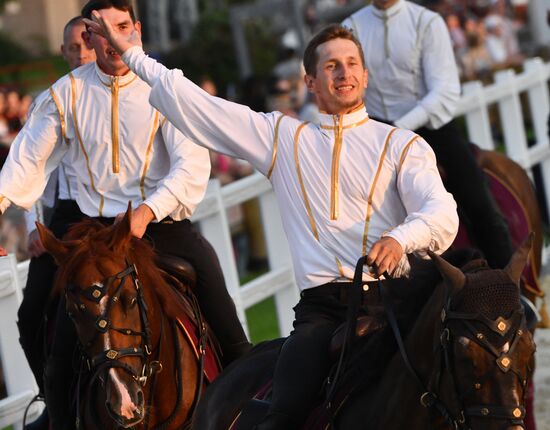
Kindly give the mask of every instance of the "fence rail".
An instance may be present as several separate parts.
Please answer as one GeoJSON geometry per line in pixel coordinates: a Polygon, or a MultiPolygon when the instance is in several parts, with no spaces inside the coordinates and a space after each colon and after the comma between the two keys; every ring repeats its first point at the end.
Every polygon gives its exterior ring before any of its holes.
{"type": "MultiPolygon", "coordinates": [[[[198,208],[192,219],[199,224],[202,232],[217,251],[230,293],[234,300],[242,323],[247,328],[245,310],[268,297],[274,296],[280,332],[284,335],[290,332],[293,317],[291,309],[298,299],[289,252],[276,201],[270,184],[259,172],[222,188],[217,181],[211,181],[205,198],[198,208]],[[263,225],[269,265],[269,272],[245,284],[240,285],[226,210],[230,207],[258,198],[261,221],[263,225]]],[[[549,93],[550,65],[537,58],[525,62],[524,72],[518,75],[508,70],[497,73],[494,85],[482,86],[480,82],[467,83],[463,88],[463,94],[455,116],[465,118],[470,140],[487,149],[494,149],[493,126],[489,120],[489,109],[496,105],[506,153],[525,168],[533,178],[533,166],[540,165],[543,178],[541,186],[550,212],[550,199],[547,192],[550,188],[550,149],[547,124],[550,108],[549,93]],[[526,117],[533,131],[534,141],[528,145],[525,129],[526,117]],[[526,99],[525,107],[529,114],[524,118],[521,100],[522,94],[526,99]]],[[[0,400],[0,427],[21,421],[24,405],[37,390],[18,343],[18,335],[15,323],[17,309],[22,297],[21,289],[25,282],[29,262],[16,264],[13,256],[0,259],[0,356],[3,366],[9,398],[0,400]]]]}

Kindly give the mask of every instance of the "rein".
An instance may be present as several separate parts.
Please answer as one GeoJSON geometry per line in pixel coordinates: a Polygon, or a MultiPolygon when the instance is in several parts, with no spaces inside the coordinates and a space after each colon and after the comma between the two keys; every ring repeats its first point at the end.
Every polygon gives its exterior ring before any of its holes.
{"type": "MultiPolygon", "coordinates": [[[[519,314],[524,320],[524,309],[518,309],[513,312],[510,318],[506,319],[500,317],[495,321],[489,319],[482,315],[461,313],[449,311],[452,299],[448,296],[441,313],[441,321],[443,325],[443,329],[440,335],[440,339],[446,370],[450,374],[456,396],[462,406],[458,417],[454,417],[450,410],[426,384],[421,379],[409,360],[393,308],[385,286],[379,278],[378,284],[382,300],[389,323],[399,348],[400,353],[405,365],[421,392],[420,402],[425,408],[436,411],[454,430],[467,429],[467,418],[474,417],[509,420],[511,424],[523,426],[523,420],[525,416],[525,408],[520,405],[508,406],[488,405],[484,404],[465,407],[462,397],[450,365],[451,358],[450,347],[452,330],[447,326],[450,320],[462,321],[472,335],[471,339],[493,355],[496,359],[496,363],[502,372],[507,373],[511,368],[512,361],[509,357],[515,349],[523,332],[519,328],[515,333],[510,347],[507,352],[499,353],[487,340],[485,335],[477,330],[470,321],[480,322],[503,337],[512,326],[512,320],[519,314]]],[[[524,395],[527,380],[520,377],[524,395]]],[[[386,272],[384,276],[388,279],[392,279],[386,272]]]]}

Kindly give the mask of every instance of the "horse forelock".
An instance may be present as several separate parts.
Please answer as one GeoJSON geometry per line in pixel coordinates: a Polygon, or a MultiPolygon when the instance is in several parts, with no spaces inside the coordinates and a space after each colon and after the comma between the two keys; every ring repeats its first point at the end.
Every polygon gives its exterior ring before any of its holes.
{"type": "MultiPolygon", "coordinates": [[[[72,250],[66,262],[59,268],[54,288],[56,292],[61,291],[74,277],[78,271],[85,270],[90,264],[94,264],[96,269],[105,278],[115,275],[115,273],[106,273],[103,268],[102,261],[115,261],[121,258],[108,245],[112,237],[112,227],[93,219],[87,219],[72,226],[63,239],[68,240],[80,240],[79,245],[72,250]]],[[[134,264],[138,269],[139,277],[145,289],[150,292],[162,304],[162,312],[174,320],[185,313],[185,308],[172,286],[168,284],[155,264],[157,258],[155,251],[148,241],[132,237],[128,247],[124,265],[120,270],[124,269],[126,264],[134,264]]],[[[85,288],[90,286],[80,286],[85,288]]]]}

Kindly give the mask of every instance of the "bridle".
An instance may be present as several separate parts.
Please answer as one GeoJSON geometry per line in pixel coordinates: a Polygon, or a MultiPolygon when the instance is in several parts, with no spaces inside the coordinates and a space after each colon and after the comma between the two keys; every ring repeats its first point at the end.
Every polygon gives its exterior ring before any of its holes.
{"type": "MultiPolygon", "coordinates": [[[[147,385],[149,379],[162,370],[162,364],[158,359],[160,355],[160,348],[157,348],[156,360],[148,360],[152,354],[151,331],[147,313],[147,307],[144,297],[136,266],[127,262],[127,267],[118,273],[92,285],[88,288],[82,289],[73,284],[69,284],[64,288],[67,299],[70,295],[72,300],[78,308],[79,314],[92,321],[95,329],[94,336],[85,343],[81,342],[82,355],[87,365],[88,369],[93,375],[87,387],[90,389],[97,378],[110,368],[121,368],[130,374],[135,381],[143,387],[147,385]],[[136,298],[140,316],[142,331],[137,331],[131,328],[115,327],[110,318],[110,312],[115,303],[119,302],[121,293],[129,276],[137,294],[136,298]],[[112,330],[116,331],[126,336],[141,337],[141,345],[117,349],[110,348],[90,357],[86,352],[98,336],[112,330]],[[112,291],[103,312],[98,316],[89,311],[86,306],[85,301],[99,304],[104,297],[112,291]],[[141,362],[141,370],[139,371],[119,359],[132,356],[140,358],[141,362]],[[115,281],[119,281],[118,286],[115,281]]],[[[80,422],[79,411],[80,402],[78,398],[77,403],[77,429],[80,422]]],[[[161,318],[161,334],[159,339],[163,337],[164,326],[161,318]]],[[[76,325],[75,317],[72,312],[68,312],[69,315],[76,325]]],[[[79,388],[76,396],[80,395],[79,388]]]]}
{"type": "Polygon", "coordinates": [[[519,327],[525,327],[525,318],[523,308],[516,309],[507,320],[502,317],[492,320],[480,314],[463,313],[450,311],[451,299],[448,293],[441,314],[442,329],[439,338],[440,342],[439,359],[445,371],[450,375],[456,398],[460,406],[459,414],[453,414],[447,406],[436,393],[443,373],[439,370],[435,379],[429,385],[423,382],[409,360],[391,303],[383,283],[379,281],[380,292],[389,322],[395,337],[403,360],[409,372],[415,381],[421,392],[420,403],[425,407],[440,414],[453,429],[460,430],[468,430],[471,417],[486,419],[496,419],[506,421],[511,425],[524,427],[525,409],[521,404],[505,406],[486,404],[480,404],[466,405],[464,393],[460,392],[456,377],[451,367],[452,359],[452,343],[458,335],[449,324],[452,320],[464,327],[468,335],[460,334],[481,347],[495,358],[495,363],[502,373],[513,372],[518,378],[523,389],[523,404],[528,379],[528,375],[523,376],[513,363],[512,357],[515,350],[523,333],[523,328],[514,329],[509,349],[505,352],[500,352],[487,340],[487,336],[473,325],[478,322],[493,332],[503,337],[509,334],[514,322],[520,319],[519,327]]]}

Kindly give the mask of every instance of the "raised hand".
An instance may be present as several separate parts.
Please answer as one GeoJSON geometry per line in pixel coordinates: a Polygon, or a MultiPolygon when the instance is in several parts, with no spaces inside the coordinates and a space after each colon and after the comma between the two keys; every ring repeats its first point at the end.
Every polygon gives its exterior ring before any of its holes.
{"type": "Polygon", "coordinates": [[[134,46],[142,46],[141,35],[138,29],[134,28],[129,35],[121,32],[114,28],[111,22],[103,18],[98,11],[94,10],[92,13],[92,20],[84,18],[84,21],[88,30],[101,36],[107,39],[113,48],[121,55],[128,49],[134,46]]]}

